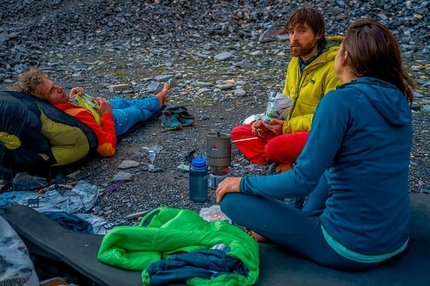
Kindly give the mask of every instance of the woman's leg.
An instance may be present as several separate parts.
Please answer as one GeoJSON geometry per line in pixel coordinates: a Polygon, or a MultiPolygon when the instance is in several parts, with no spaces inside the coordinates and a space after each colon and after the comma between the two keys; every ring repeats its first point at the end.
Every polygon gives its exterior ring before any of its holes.
{"type": "Polygon", "coordinates": [[[375,266],[376,264],[368,264],[360,263],[346,259],[333,250],[326,242],[321,229],[320,218],[321,211],[317,212],[309,212],[295,209],[276,199],[268,199],[257,196],[249,195],[241,193],[227,193],[221,202],[221,208],[224,213],[236,223],[245,227],[272,241],[295,251],[313,260],[318,263],[329,267],[341,269],[363,269],[375,266]]]}
{"type": "Polygon", "coordinates": [[[265,152],[267,159],[273,162],[278,162],[284,164],[289,164],[295,161],[301,153],[307,141],[310,132],[295,132],[293,133],[280,135],[273,139],[269,141],[265,147],[265,152]]]}
{"type": "Polygon", "coordinates": [[[265,147],[268,141],[277,136],[273,133],[268,133],[262,134],[258,136],[252,133],[251,124],[247,124],[238,126],[232,129],[231,134],[231,140],[239,150],[243,153],[246,158],[255,163],[261,165],[269,163],[266,159],[265,151],[265,147]]]}

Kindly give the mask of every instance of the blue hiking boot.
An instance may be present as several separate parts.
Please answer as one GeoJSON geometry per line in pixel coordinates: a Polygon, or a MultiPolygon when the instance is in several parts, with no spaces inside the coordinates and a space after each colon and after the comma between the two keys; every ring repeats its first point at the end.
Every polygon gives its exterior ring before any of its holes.
{"type": "Polygon", "coordinates": [[[181,124],[183,126],[188,126],[194,124],[195,120],[193,115],[190,114],[185,106],[175,106],[167,109],[172,113],[178,115],[178,120],[181,124]]]}
{"type": "Polygon", "coordinates": [[[182,129],[182,125],[181,124],[178,120],[179,115],[175,114],[168,110],[164,110],[162,114],[161,123],[162,127],[163,127],[167,130],[175,130],[182,129]]]}
{"type": "Polygon", "coordinates": [[[180,115],[178,118],[178,120],[181,124],[183,126],[189,126],[194,124],[195,120],[194,121],[194,116],[191,116],[193,115],[187,117],[187,116],[180,115]]]}

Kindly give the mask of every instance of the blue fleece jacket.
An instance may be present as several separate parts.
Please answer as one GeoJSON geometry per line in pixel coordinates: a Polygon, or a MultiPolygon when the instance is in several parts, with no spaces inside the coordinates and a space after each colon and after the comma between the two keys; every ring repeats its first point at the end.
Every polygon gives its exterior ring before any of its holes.
{"type": "Polygon", "coordinates": [[[312,192],[318,183],[321,175],[325,176],[330,187],[329,198],[326,202],[326,207],[321,216],[322,226],[331,237],[349,249],[362,254],[377,255],[393,251],[403,245],[408,238],[410,216],[409,211],[408,182],[408,174],[412,141],[411,111],[405,96],[393,85],[377,79],[368,77],[354,80],[326,94],[321,101],[314,116],[311,132],[307,143],[292,171],[270,176],[243,177],[240,187],[241,192],[269,197],[280,198],[305,196],[312,192]]]}

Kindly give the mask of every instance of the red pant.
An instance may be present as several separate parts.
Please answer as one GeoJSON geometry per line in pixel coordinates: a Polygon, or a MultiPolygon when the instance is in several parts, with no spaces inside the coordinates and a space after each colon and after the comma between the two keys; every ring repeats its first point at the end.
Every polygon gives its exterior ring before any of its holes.
{"type": "Polygon", "coordinates": [[[272,132],[261,134],[261,136],[257,136],[252,133],[251,124],[236,126],[231,132],[231,140],[242,153],[251,161],[260,165],[267,164],[268,161],[277,162],[285,164],[289,164],[295,161],[300,154],[308,139],[309,132],[296,132],[289,134],[277,135],[272,132]],[[248,139],[250,140],[245,140],[238,142],[243,139],[248,139]]]}

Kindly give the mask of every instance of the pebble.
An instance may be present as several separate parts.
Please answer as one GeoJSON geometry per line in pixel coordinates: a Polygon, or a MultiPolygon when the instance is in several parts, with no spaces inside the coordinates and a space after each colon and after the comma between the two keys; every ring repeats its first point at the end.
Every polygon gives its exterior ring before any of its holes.
{"type": "Polygon", "coordinates": [[[113,181],[129,181],[133,179],[133,175],[130,173],[121,171],[114,175],[114,177],[110,180],[113,181]]]}
{"type": "Polygon", "coordinates": [[[215,85],[215,87],[221,90],[226,90],[231,89],[237,86],[234,84],[217,84],[219,85],[215,85]]]}
{"type": "Polygon", "coordinates": [[[119,166],[118,164],[118,168],[121,169],[126,169],[136,167],[140,165],[140,163],[136,161],[132,160],[124,160],[124,162],[123,160],[119,166]]]}

